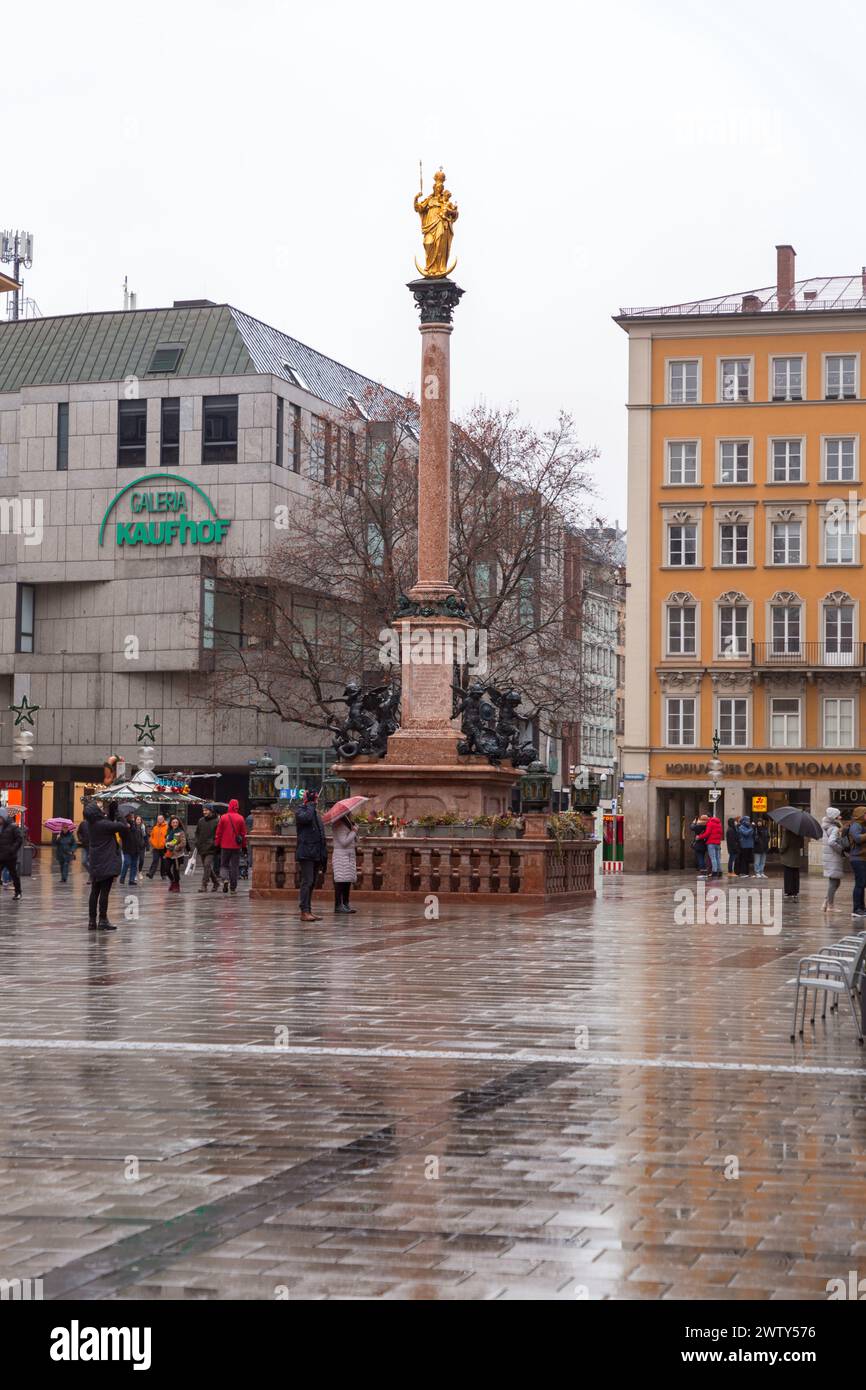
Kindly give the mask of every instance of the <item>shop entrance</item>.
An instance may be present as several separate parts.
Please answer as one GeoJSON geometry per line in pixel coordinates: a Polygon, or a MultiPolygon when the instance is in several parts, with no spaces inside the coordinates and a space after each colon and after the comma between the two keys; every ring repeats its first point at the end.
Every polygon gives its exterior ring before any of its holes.
{"type": "MultiPolygon", "coordinates": [[[[780,850],[781,828],[776,821],[770,819],[769,812],[789,805],[811,812],[811,792],[807,789],[785,789],[747,788],[744,792],[743,814],[748,815],[752,820],[763,821],[768,831],[769,842],[767,868],[778,866],[778,858],[780,850]]],[[[805,871],[808,865],[808,842],[804,840],[801,856],[801,868],[805,871]]]]}
{"type": "MultiPolygon", "coordinates": [[[[693,837],[691,827],[697,816],[703,813],[710,814],[711,806],[708,786],[693,788],[658,788],[658,868],[664,870],[691,870],[696,866],[692,848],[693,837]]],[[[725,825],[725,802],[723,793],[717,801],[715,814],[719,816],[725,825]]]]}

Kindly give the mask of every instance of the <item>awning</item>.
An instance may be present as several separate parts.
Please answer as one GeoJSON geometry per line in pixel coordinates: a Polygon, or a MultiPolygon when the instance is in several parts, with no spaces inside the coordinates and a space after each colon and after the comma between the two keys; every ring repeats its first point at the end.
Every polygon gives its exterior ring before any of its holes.
{"type": "Polygon", "coordinates": [[[12,278],[0,271],[0,293],[5,293],[20,289],[20,285],[12,278]]]}

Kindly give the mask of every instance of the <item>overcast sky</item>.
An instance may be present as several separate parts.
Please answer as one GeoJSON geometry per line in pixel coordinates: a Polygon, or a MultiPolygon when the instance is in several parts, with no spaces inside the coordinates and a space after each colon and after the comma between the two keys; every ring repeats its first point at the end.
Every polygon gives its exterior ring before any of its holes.
{"type": "Polygon", "coordinates": [[[475,402],[514,403],[540,426],[564,409],[574,415],[583,442],[599,447],[599,512],[625,521],[626,339],[610,318],[619,306],[671,302],[773,283],[776,242],[793,242],[798,276],[857,273],[866,259],[862,165],[864,17],[856,3],[750,0],[551,4],[549,0],[416,6],[384,0],[308,0],[303,5],[256,0],[154,0],[143,6],[37,1],[2,21],[0,224],[34,231],[37,251],[26,287],[45,315],[121,306],[124,274],[143,308],[195,296],[230,302],[397,389],[416,386],[418,365],[417,315],[406,285],[421,247],[412,203],[423,158],[426,186],[441,161],[461,213],[454,246],[465,297],[457,312],[453,352],[455,410],[475,402]]]}

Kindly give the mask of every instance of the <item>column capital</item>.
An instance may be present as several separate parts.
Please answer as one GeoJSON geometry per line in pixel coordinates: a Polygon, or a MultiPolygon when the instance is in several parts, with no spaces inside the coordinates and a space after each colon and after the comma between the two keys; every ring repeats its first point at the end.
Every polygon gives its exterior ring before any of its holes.
{"type": "Polygon", "coordinates": [[[426,278],[422,278],[408,282],[407,286],[412,292],[421,316],[422,326],[428,324],[451,325],[453,312],[465,291],[447,277],[435,278],[426,278]]]}

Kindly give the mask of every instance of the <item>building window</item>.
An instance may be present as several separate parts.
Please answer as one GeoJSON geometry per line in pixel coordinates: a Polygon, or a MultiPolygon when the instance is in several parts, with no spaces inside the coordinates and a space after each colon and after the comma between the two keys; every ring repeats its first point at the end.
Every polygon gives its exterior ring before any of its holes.
{"type": "Polygon", "coordinates": [[[293,472],[300,473],[301,469],[301,411],[299,406],[292,404],[288,430],[287,442],[290,457],[289,466],[293,472]]]}
{"type": "Polygon", "coordinates": [[[845,511],[839,514],[833,513],[824,520],[824,561],[828,564],[850,565],[855,563],[857,528],[845,511]]]}
{"type": "Polygon", "coordinates": [[[803,399],[803,357],[778,357],[773,359],[773,389],[772,400],[777,401],[798,401],[803,399]]]}
{"type": "Polygon", "coordinates": [[[720,399],[727,402],[744,401],[750,400],[751,359],[727,359],[721,361],[721,382],[720,399]]]}
{"type": "Polygon", "coordinates": [[[696,652],[696,605],[673,606],[667,608],[667,656],[694,656],[696,652]]]}
{"type": "Polygon", "coordinates": [[[772,469],[772,481],[784,483],[799,482],[803,480],[802,469],[802,441],[798,439],[773,439],[771,447],[772,469]]]}
{"type": "Polygon", "coordinates": [[[772,611],[772,646],[774,655],[799,655],[800,651],[801,611],[799,605],[774,605],[772,611]]]}
{"type": "Polygon", "coordinates": [[[693,567],[697,565],[697,526],[693,524],[678,525],[669,525],[668,532],[668,565],[678,567],[693,567]]]}
{"type": "Polygon", "coordinates": [[[725,747],[746,747],[748,743],[748,700],[744,698],[721,698],[718,703],[718,724],[720,744],[725,747]]]}
{"type": "Polygon", "coordinates": [[[238,462],[238,397],[234,395],[204,397],[203,406],[202,462],[212,464],[232,464],[238,462]]]}
{"type": "Polygon", "coordinates": [[[799,565],[801,561],[802,550],[801,545],[801,522],[797,521],[772,522],[772,564],[777,565],[799,565]]]}
{"type": "Polygon", "coordinates": [[[68,471],[69,421],[69,403],[59,403],[57,409],[57,445],[56,468],[60,471],[68,471]]]}
{"type": "Polygon", "coordinates": [[[671,361],[668,366],[669,374],[669,403],[698,403],[698,388],[699,366],[698,360],[671,361]]]}
{"type": "Polygon", "coordinates": [[[284,398],[278,395],[276,399],[276,466],[282,467],[284,460],[284,398]]]}
{"type": "Polygon", "coordinates": [[[852,436],[851,437],[829,438],[824,441],[825,458],[824,477],[826,481],[854,481],[856,474],[856,461],[855,440],[852,436]]]}
{"type": "Polygon", "coordinates": [[[750,451],[749,440],[727,440],[720,443],[720,482],[724,484],[745,483],[750,482],[750,451]]]}
{"type": "Polygon", "coordinates": [[[311,420],[309,451],[309,477],[315,481],[322,483],[327,483],[328,459],[328,439],[327,422],[319,416],[312,415],[311,420]]]}
{"type": "Polygon", "coordinates": [[[854,648],[853,634],[854,630],[854,604],[826,604],[823,610],[824,640],[825,656],[830,657],[852,656],[854,648]]]}
{"type": "Polygon", "coordinates": [[[180,398],[163,398],[161,404],[160,466],[175,467],[179,465],[180,459],[180,398]]]}
{"type": "Polygon", "coordinates": [[[801,742],[800,733],[800,700],[795,698],[772,698],[770,702],[771,747],[799,747],[801,742]]]}
{"type": "Polygon", "coordinates": [[[15,649],[17,653],[34,653],[36,589],[34,585],[26,584],[17,584],[16,619],[16,642],[15,649]]]}
{"type": "Polygon", "coordinates": [[[719,558],[721,566],[740,566],[749,564],[749,523],[736,523],[734,524],[721,524],[720,529],[720,537],[719,558]]]}
{"type": "Polygon", "coordinates": [[[856,399],[856,355],[828,355],[825,360],[825,399],[856,399]]]}
{"type": "Polygon", "coordinates": [[[722,657],[732,659],[748,656],[748,608],[742,604],[720,605],[719,612],[719,652],[722,657]]]}
{"type": "Polygon", "coordinates": [[[823,699],[823,747],[854,748],[854,699],[850,697],[828,697],[823,699]]]}
{"type": "Polygon", "coordinates": [[[123,400],[118,402],[118,452],[117,463],[118,467],[146,467],[146,432],[147,400],[123,400]]]}
{"type": "Polygon", "coordinates": [[[207,650],[234,650],[266,646],[269,641],[270,611],[265,588],[242,593],[212,578],[204,578],[203,583],[202,621],[202,645],[207,650]]]}
{"type": "Polygon", "coordinates": [[[696,701],[694,697],[668,698],[666,712],[667,734],[667,743],[671,746],[694,746],[696,729],[696,701]]]}
{"type": "Polygon", "coordinates": [[[697,466],[697,441],[670,441],[668,445],[668,473],[667,482],[672,485],[692,485],[698,482],[697,466]]]}

